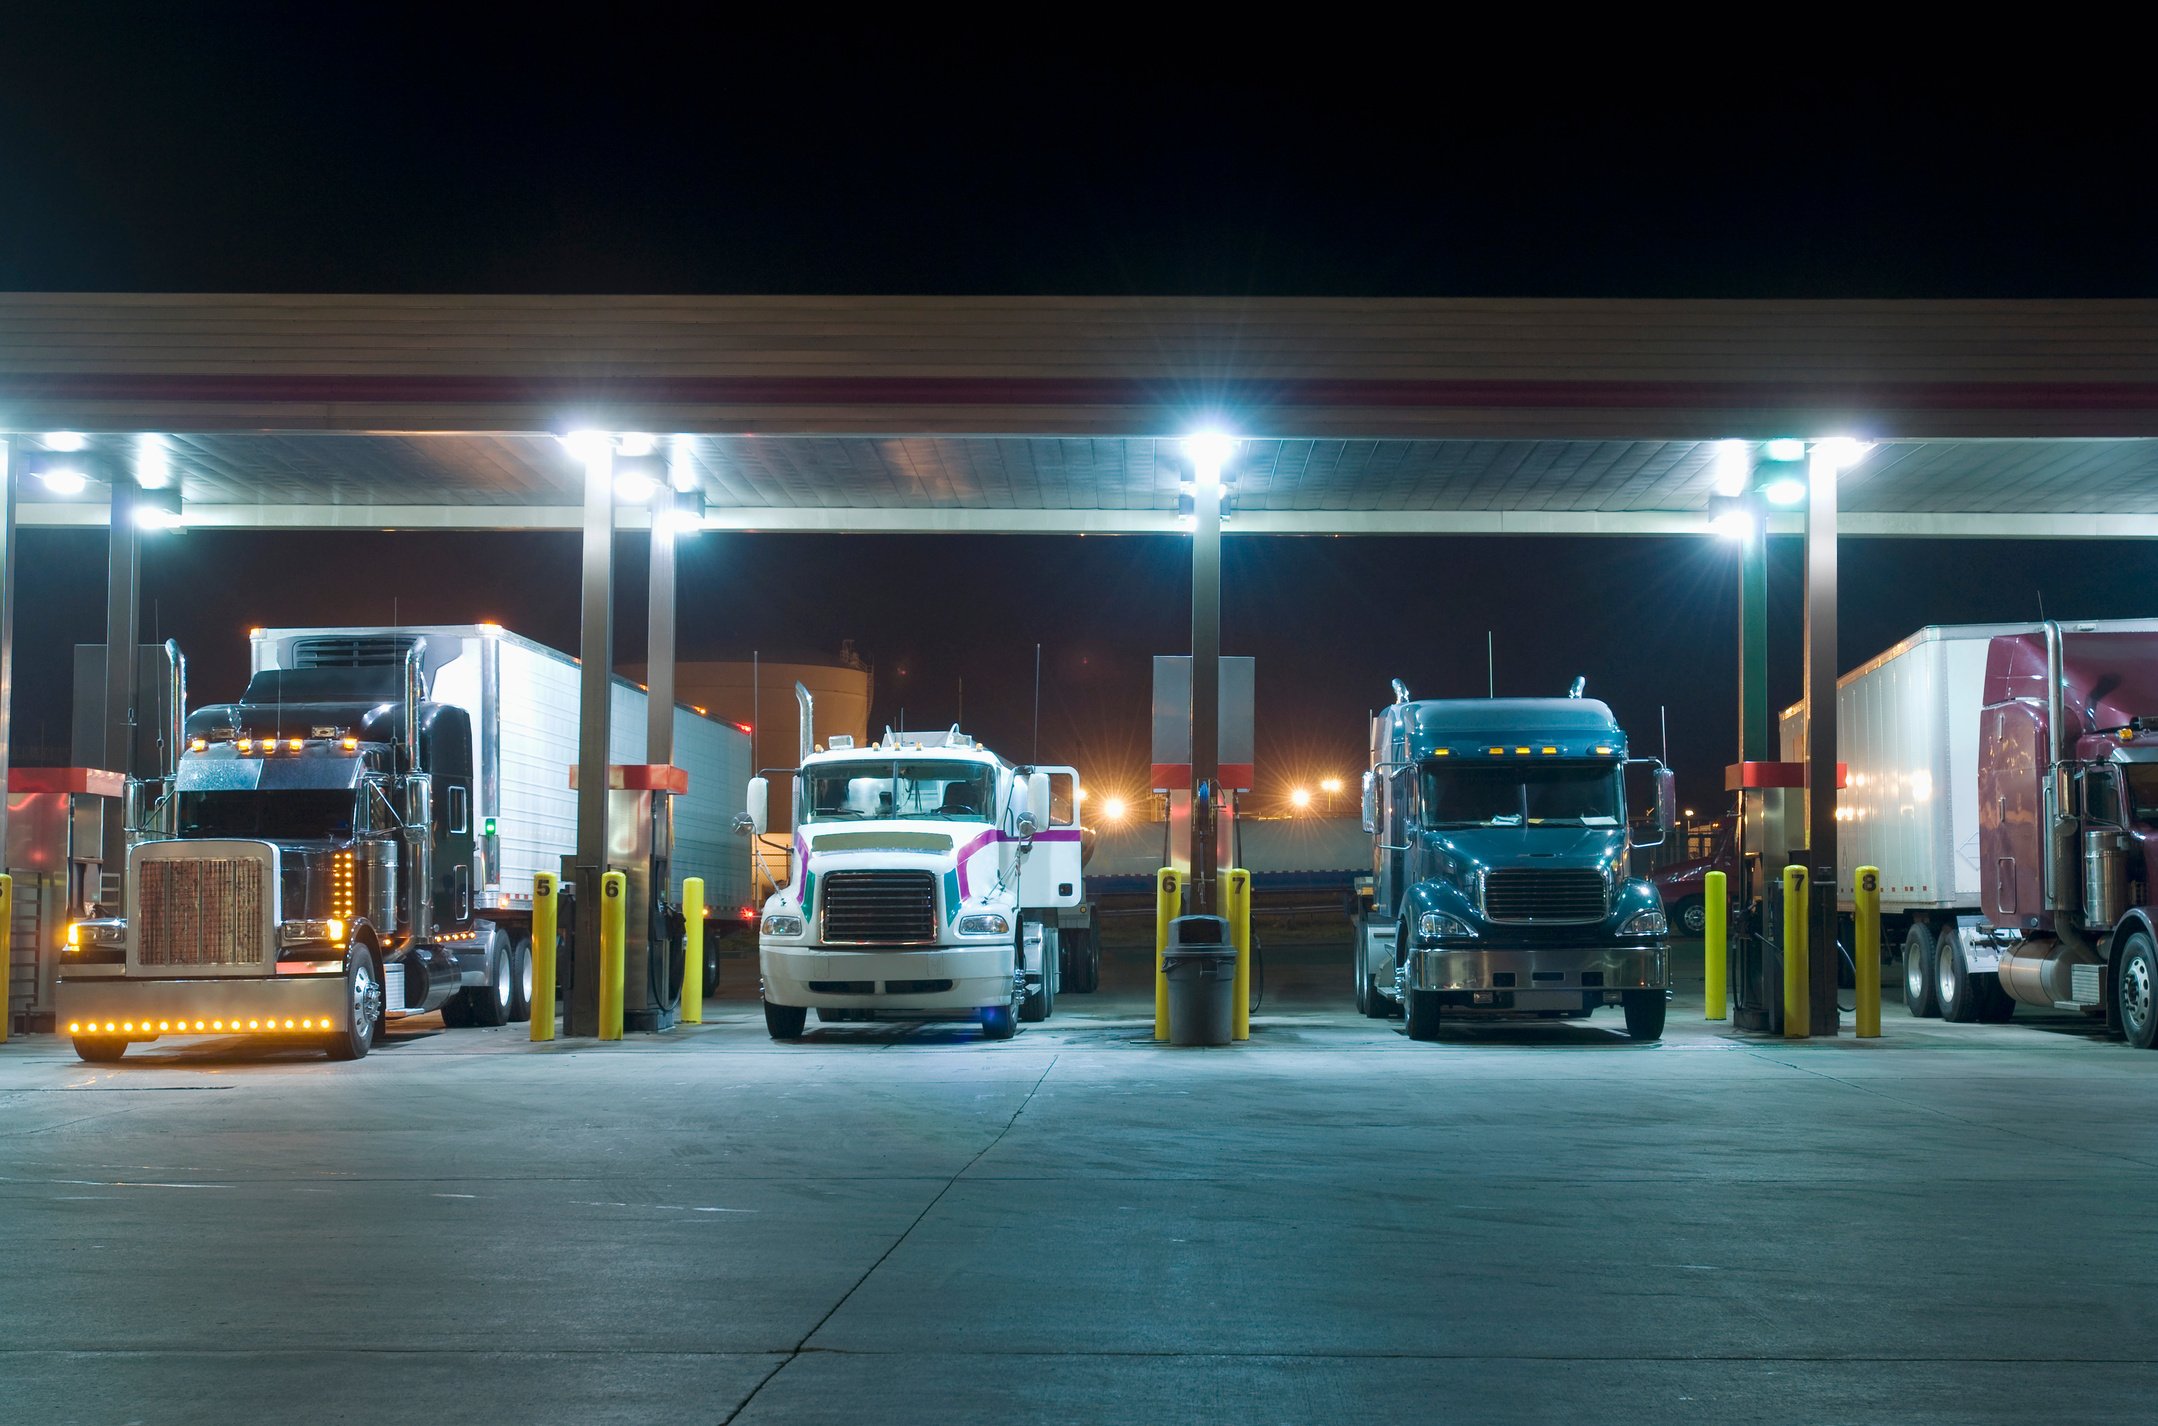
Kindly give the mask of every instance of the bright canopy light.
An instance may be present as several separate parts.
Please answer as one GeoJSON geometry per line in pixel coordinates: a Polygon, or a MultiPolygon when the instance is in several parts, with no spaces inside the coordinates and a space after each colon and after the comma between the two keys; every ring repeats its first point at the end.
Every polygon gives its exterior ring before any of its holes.
{"type": "Polygon", "coordinates": [[[616,476],[615,489],[618,499],[626,503],[640,504],[649,500],[654,493],[655,483],[646,473],[637,469],[626,469],[616,476]]]}
{"type": "Polygon", "coordinates": [[[1805,482],[1795,478],[1784,477],[1773,480],[1762,490],[1763,497],[1771,504],[1783,507],[1792,507],[1803,503],[1807,492],[1805,482]]]}
{"type": "Polygon", "coordinates": [[[617,449],[620,454],[627,457],[640,457],[650,455],[655,451],[657,444],[656,439],[653,435],[644,433],[623,433],[617,439],[617,449]]]}
{"type": "Polygon", "coordinates": [[[1789,438],[1778,438],[1765,443],[1763,452],[1768,459],[1774,461],[1796,461],[1804,459],[1806,452],[1804,440],[1789,438]]]}
{"type": "Polygon", "coordinates": [[[67,431],[45,433],[43,443],[48,450],[65,453],[74,453],[83,451],[88,446],[87,438],[83,433],[67,431]]]}
{"type": "Polygon", "coordinates": [[[1851,469],[1872,449],[1874,443],[1861,441],[1850,437],[1833,437],[1816,442],[1815,454],[1839,471],[1851,469]]]}
{"type": "Polygon", "coordinates": [[[81,470],[68,466],[59,466],[38,470],[38,477],[48,490],[58,495],[68,497],[79,495],[87,488],[88,481],[86,476],[81,470]]]}
{"type": "Polygon", "coordinates": [[[612,434],[602,431],[585,429],[571,432],[560,438],[566,449],[578,460],[588,463],[611,453],[614,445],[612,434]]]}
{"type": "Polygon", "coordinates": [[[158,434],[146,433],[137,436],[135,475],[137,485],[145,490],[161,490],[171,484],[171,470],[168,438],[158,434]]]}
{"type": "Polygon", "coordinates": [[[1755,528],[1754,517],[1742,510],[1733,509],[1720,512],[1713,516],[1709,523],[1709,529],[1712,534],[1735,541],[1744,541],[1753,535],[1755,528]]]}
{"type": "Polygon", "coordinates": [[[1725,440],[1717,443],[1714,468],[1714,493],[1721,496],[1737,496],[1744,493],[1751,475],[1752,455],[1750,443],[1743,440],[1725,440]]]}

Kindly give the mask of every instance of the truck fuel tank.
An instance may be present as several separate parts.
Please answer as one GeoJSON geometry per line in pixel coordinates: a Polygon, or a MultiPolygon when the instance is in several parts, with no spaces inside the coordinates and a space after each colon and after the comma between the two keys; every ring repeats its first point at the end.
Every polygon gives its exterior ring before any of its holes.
{"type": "Polygon", "coordinates": [[[2083,881],[2081,911],[2086,925],[2100,929],[2112,927],[2126,911],[2128,838],[2112,827],[2093,827],[2084,829],[2082,840],[2083,881]]]}

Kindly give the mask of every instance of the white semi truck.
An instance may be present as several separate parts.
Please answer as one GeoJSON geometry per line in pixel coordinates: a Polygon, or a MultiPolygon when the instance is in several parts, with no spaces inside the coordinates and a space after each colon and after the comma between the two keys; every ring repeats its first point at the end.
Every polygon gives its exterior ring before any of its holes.
{"type": "MultiPolygon", "coordinates": [[[[778,1040],[801,1036],[811,1007],[822,1021],[897,1018],[976,1020],[985,1039],[1009,1039],[1019,1022],[1048,1019],[1058,990],[1058,911],[1082,903],[1082,841],[1075,807],[1067,825],[1052,825],[1050,779],[1072,769],[1013,766],[956,728],[934,735],[891,732],[867,748],[842,735],[816,746],[811,696],[797,684],[801,713],[800,766],[787,771],[793,782],[793,853],[790,870],[763,906],[758,943],[762,998],[768,1032],[778,1040]]],[[[762,837],[767,827],[769,782],[761,775],[751,781],[741,829],[762,837]]]]}
{"type": "MultiPolygon", "coordinates": [[[[578,669],[575,660],[492,625],[254,630],[251,679],[238,701],[200,708],[171,733],[180,758],[156,811],[165,833],[130,848],[121,914],[74,924],[57,986],[57,1020],[85,1060],[117,1060],[131,1044],[184,1035],[233,1035],[317,1044],[339,1059],[363,1056],[390,1020],[439,1010],[448,1025],[499,1025],[531,1014],[530,937],[533,873],[558,873],[575,844],[578,669]]],[[[747,903],[747,861],[727,831],[750,769],[748,734],[677,707],[674,763],[689,774],[689,792],[671,807],[672,859],[631,868],[634,895],[663,925],[681,876],[705,877],[714,907],[747,903]]],[[[645,693],[619,678],[612,689],[610,761],[640,763],[646,726],[645,693]]]]}

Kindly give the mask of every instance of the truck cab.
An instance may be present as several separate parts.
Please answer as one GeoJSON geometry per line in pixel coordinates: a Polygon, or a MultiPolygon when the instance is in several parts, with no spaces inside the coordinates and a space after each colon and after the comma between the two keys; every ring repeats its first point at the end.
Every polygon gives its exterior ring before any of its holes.
{"type": "MultiPolygon", "coordinates": [[[[1637,1040],[1661,1037],[1669,991],[1668,926],[1655,886],[1627,871],[1632,839],[1626,804],[1627,743],[1607,705],[1577,697],[1411,701],[1397,681],[1397,701],[1372,720],[1371,767],[1364,781],[1364,825],[1373,837],[1373,898],[1359,931],[1355,976],[1358,1007],[1375,1018],[1405,1012],[1411,1039],[1435,1039],[1442,1020],[1581,1018],[1603,1005],[1623,1006],[1629,1031],[1637,1040]]],[[[1660,764],[1644,759],[1654,770],[1657,794],[1644,845],[1656,845],[1674,818],[1672,781],[1660,764]]]]}
{"type": "MultiPolygon", "coordinates": [[[[955,728],[929,737],[891,732],[867,748],[835,736],[828,748],[810,750],[794,773],[792,872],[765,902],[760,922],[760,976],[767,1027],[774,1039],[799,1037],[812,1007],[824,1022],[891,1017],[976,1020],[986,1039],[1010,1038],[1020,1020],[1048,1019],[1059,987],[1054,910],[1082,903],[1080,828],[1049,825],[1049,774],[1071,770],[1014,767],[955,728]]],[[[744,829],[763,835],[768,781],[753,780],[744,829]]]]}

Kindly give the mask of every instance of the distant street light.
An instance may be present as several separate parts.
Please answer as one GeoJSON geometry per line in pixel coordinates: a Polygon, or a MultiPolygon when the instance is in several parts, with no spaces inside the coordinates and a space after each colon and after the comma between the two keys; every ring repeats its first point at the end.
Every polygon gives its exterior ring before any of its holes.
{"type": "Polygon", "coordinates": [[[1290,793],[1290,800],[1292,807],[1301,812],[1309,809],[1312,799],[1312,795],[1309,789],[1302,787],[1297,787],[1290,793]]]}
{"type": "Polygon", "coordinates": [[[1343,784],[1341,778],[1329,776],[1321,781],[1321,790],[1329,796],[1338,795],[1342,790],[1343,784]]]}
{"type": "Polygon", "coordinates": [[[1104,820],[1111,822],[1121,822],[1126,816],[1129,809],[1124,798],[1109,795],[1102,804],[1102,813],[1104,820]]]}

